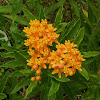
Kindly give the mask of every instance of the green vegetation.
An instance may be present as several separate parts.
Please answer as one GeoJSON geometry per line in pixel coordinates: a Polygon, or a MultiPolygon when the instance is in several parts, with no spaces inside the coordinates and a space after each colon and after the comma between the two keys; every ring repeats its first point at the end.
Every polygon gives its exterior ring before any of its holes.
{"type": "Polygon", "coordinates": [[[24,100],[22,99],[29,100],[100,100],[100,0],[0,0],[0,100],[24,100]],[[76,71],[76,73],[72,76],[68,76],[67,78],[62,75],[61,79],[56,75],[52,75],[47,68],[46,70],[43,69],[41,77],[41,81],[37,82],[38,81],[32,82],[31,81],[31,77],[35,76],[35,71],[31,71],[31,69],[27,64],[26,60],[31,58],[30,57],[27,52],[29,48],[24,45],[24,40],[28,39],[23,31],[24,27],[28,26],[29,28],[29,21],[36,19],[42,21],[40,20],[43,19],[47,19],[49,24],[53,24],[53,26],[57,29],[56,33],[60,35],[58,39],[59,43],[64,43],[65,40],[69,40],[74,43],[77,44],[77,48],[79,49],[86,61],[82,62],[82,71],[76,71]]]}

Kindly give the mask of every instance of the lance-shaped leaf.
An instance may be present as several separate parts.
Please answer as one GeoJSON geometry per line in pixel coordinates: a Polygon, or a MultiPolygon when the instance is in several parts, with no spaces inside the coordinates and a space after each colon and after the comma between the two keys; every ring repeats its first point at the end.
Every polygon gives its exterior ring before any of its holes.
{"type": "Polygon", "coordinates": [[[16,14],[21,12],[21,8],[23,7],[23,0],[9,0],[12,5],[12,16],[14,17],[16,14]]]}
{"type": "Polygon", "coordinates": [[[27,87],[25,98],[26,98],[29,93],[33,91],[32,90],[36,87],[37,83],[37,81],[33,82],[31,82],[28,88],[27,87]]]}
{"type": "Polygon", "coordinates": [[[95,95],[96,95],[95,99],[96,97],[96,100],[99,100],[100,98],[100,88],[99,84],[96,88],[95,95]]]}
{"type": "Polygon", "coordinates": [[[0,67],[11,68],[15,68],[20,66],[24,66],[22,65],[27,66],[24,62],[23,64],[20,60],[10,60],[12,61],[8,61],[7,63],[0,65],[0,67]]]}
{"type": "Polygon", "coordinates": [[[81,23],[80,19],[76,21],[76,22],[65,35],[61,40],[61,42],[65,41],[67,38],[67,40],[71,40],[72,42],[73,38],[77,35],[77,33],[79,30],[81,23]]]}
{"type": "Polygon", "coordinates": [[[14,51],[16,59],[18,60],[16,61],[20,61],[23,65],[26,65],[26,61],[28,59],[21,53],[17,51],[14,51]]]}
{"type": "Polygon", "coordinates": [[[15,15],[14,17],[11,15],[2,15],[8,18],[17,22],[20,24],[29,25],[29,21],[25,18],[21,16],[15,15]]]}
{"type": "Polygon", "coordinates": [[[30,78],[27,77],[23,79],[20,83],[15,86],[11,93],[11,94],[15,93],[25,86],[29,84],[31,82],[30,78]]]}
{"type": "Polygon", "coordinates": [[[79,71],[80,74],[88,80],[89,80],[89,75],[85,68],[81,67],[82,69],[82,71],[79,71]]]}
{"type": "Polygon", "coordinates": [[[76,37],[73,42],[76,44],[77,44],[78,47],[79,45],[83,39],[84,37],[84,28],[81,28],[78,33],[76,37]]]}
{"type": "Polygon", "coordinates": [[[56,98],[56,93],[55,93],[50,96],[48,96],[48,100],[55,100],[56,98]]]}
{"type": "Polygon", "coordinates": [[[41,93],[41,97],[40,100],[47,100],[48,96],[48,93],[50,88],[48,84],[48,79],[43,85],[41,93]]]}
{"type": "Polygon", "coordinates": [[[3,92],[4,89],[7,82],[9,76],[9,72],[7,72],[3,77],[3,78],[0,84],[0,93],[3,92]]]}
{"type": "Polygon", "coordinates": [[[46,9],[44,13],[45,13],[45,16],[53,11],[62,5],[65,1],[66,0],[60,0],[60,1],[51,6],[47,9],[46,9]]]}
{"type": "Polygon", "coordinates": [[[75,13],[79,18],[80,16],[80,11],[78,6],[73,0],[69,0],[70,3],[75,13]]]}
{"type": "Polygon", "coordinates": [[[0,100],[2,100],[6,98],[7,97],[6,94],[2,93],[0,93],[0,100]]]}
{"type": "Polygon", "coordinates": [[[8,13],[12,11],[12,6],[11,5],[7,5],[5,6],[0,6],[0,13],[8,13]]]}
{"type": "Polygon", "coordinates": [[[43,6],[41,4],[40,6],[39,9],[40,7],[39,19],[41,22],[41,19],[45,19],[43,6]]]}
{"type": "Polygon", "coordinates": [[[54,26],[57,26],[61,23],[63,14],[62,12],[63,10],[63,4],[59,9],[56,15],[55,22],[54,21],[54,26]]]}
{"type": "Polygon", "coordinates": [[[72,99],[70,100],[75,100],[75,98],[71,89],[67,83],[61,83],[61,86],[63,90],[67,95],[68,93],[68,96],[72,99]]]}
{"type": "Polygon", "coordinates": [[[65,30],[65,27],[70,23],[62,22],[64,23],[60,23],[57,27],[57,29],[56,33],[59,33],[65,30]]]}
{"type": "Polygon", "coordinates": [[[51,81],[52,85],[50,88],[49,92],[49,96],[53,95],[55,93],[59,90],[60,83],[57,81],[52,79],[51,81]]]}
{"type": "MultiPolygon", "coordinates": [[[[66,28],[61,34],[58,39],[60,43],[63,42],[64,42],[63,39],[72,26],[74,25],[75,21],[74,19],[73,21],[69,22],[67,27],[66,28]]],[[[57,32],[59,29],[60,28],[57,28],[57,32]]]]}
{"type": "Polygon", "coordinates": [[[94,57],[100,54],[100,51],[91,51],[87,52],[82,52],[85,59],[86,58],[94,57]]]}
{"type": "Polygon", "coordinates": [[[61,88],[57,91],[56,95],[56,99],[59,100],[64,100],[61,88]]]}
{"type": "Polygon", "coordinates": [[[36,17],[30,12],[26,6],[25,5],[22,9],[24,13],[24,17],[25,15],[29,21],[32,20],[36,19],[36,17]]]}
{"type": "Polygon", "coordinates": [[[97,58],[95,57],[90,57],[92,58],[87,58],[86,61],[82,62],[82,65],[90,64],[92,62],[97,58]]]}
{"type": "Polygon", "coordinates": [[[62,82],[67,82],[71,80],[62,75],[60,79],[58,76],[59,75],[53,75],[49,74],[49,76],[56,79],[57,81],[62,82]]]}

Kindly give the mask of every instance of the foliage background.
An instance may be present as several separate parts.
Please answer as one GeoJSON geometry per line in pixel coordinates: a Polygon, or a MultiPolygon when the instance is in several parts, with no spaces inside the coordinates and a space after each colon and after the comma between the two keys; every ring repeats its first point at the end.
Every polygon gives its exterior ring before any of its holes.
{"type": "Polygon", "coordinates": [[[24,99],[29,100],[48,100],[56,100],[100,100],[100,45],[100,0],[0,0],[0,99],[11,100],[20,100],[24,99]],[[39,20],[47,18],[48,22],[48,23],[52,23],[57,29],[56,33],[61,35],[58,39],[59,43],[64,43],[64,40],[68,40],[68,39],[77,44],[78,44],[78,48],[82,53],[83,54],[86,61],[82,63],[82,67],[83,71],[81,72],[77,71],[77,73],[71,77],[65,78],[66,77],[62,77],[60,80],[56,75],[51,75],[48,70],[43,70],[41,83],[40,81],[39,84],[37,81],[33,82],[30,81],[30,78],[36,73],[30,71],[30,67],[27,66],[26,61],[26,60],[30,58],[30,57],[27,53],[28,48],[24,46],[24,40],[27,39],[24,32],[22,31],[25,26],[29,26],[29,21],[32,20],[37,19],[39,20]]]}

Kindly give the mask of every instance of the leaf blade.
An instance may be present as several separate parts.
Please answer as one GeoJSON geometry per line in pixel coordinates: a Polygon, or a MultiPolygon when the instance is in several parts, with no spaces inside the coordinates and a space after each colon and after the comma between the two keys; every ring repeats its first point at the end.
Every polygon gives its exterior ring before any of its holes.
{"type": "Polygon", "coordinates": [[[65,93],[67,93],[72,100],[75,100],[75,98],[72,91],[67,83],[61,83],[61,86],[65,93]]]}
{"type": "Polygon", "coordinates": [[[78,6],[73,0],[69,0],[70,3],[73,8],[74,11],[77,16],[80,17],[80,11],[78,6]]]}
{"type": "Polygon", "coordinates": [[[3,92],[4,89],[6,84],[9,77],[9,72],[7,72],[3,77],[3,78],[0,84],[0,93],[3,92]]]}
{"type": "Polygon", "coordinates": [[[54,26],[57,26],[61,23],[63,14],[62,15],[63,8],[63,4],[59,9],[56,15],[55,22],[54,21],[54,26]]]}
{"type": "Polygon", "coordinates": [[[85,68],[81,67],[82,71],[78,71],[80,74],[88,80],[89,80],[89,75],[85,68]]]}
{"type": "Polygon", "coordinates": [[[44,11],[45,15],[45,16],[53,11],[63,4],[65,1],[66,0],[61,0],[55,4],[51,6],[47,9],[44,11]]]}
{"type": "Polygon", "coordinates": [[[6,94],[2,93],[0,93],[0,100],[4,99],[8,96],[6,94]]]}
{"type": "Polygon", "coordinates": [[[64,42],[67,38],[67,40],[71,40],[71,42],[76,35],[80,27],[81,23],[80,19],[78,19],[75,24],[71,27],[67,34],[65,34],[65,36],[59,41],[64,42]]]}
{"type": "Polygon", "coordinates": [[[67,82],[71,80],[62,75],[60,79],[58,76],[59,75],[53,75],[49,74],[49,76],[56,79],[57,81],[62,82],[67,82]]]}
{"type": "Polygon", "coordinates": [[[94,57],[100,54],[100,52],[98,51],[90,51],[88,52],[82,52],[85,59],[86,58],[94,57]]]}
{"type": "Polygon", "coordinates": [[[60,83],[54,80],[52,80],[52,86],[50,88],[49,92],[49,96],[53,95],[55,93],[59,90],[60,83]]]}
{"type": "Polygon", "coordinates": [[[20,90],[22,87],[27,85],[31,82],[29,78],[27,78],[27,77],[23,79],[20,83],[15,86],[11,93],[12,94],[13,94],[20,90]]]}
{"type": "Polygon", "coordinates": [[[78,47],[79,45],[83,39],[84,37],[84,28],[81,28],[78,33],[76,37],[73,42],[76,44],[77,44],[78,47]]]}
{"type": "Polygon", "coordinates": [[[25,98],[26,98],[29,93],[33,91],[32,90],[36,87],[37,83],[37,81],[33,82],[31,82],[28,88],[27,87],[25,98]]]}

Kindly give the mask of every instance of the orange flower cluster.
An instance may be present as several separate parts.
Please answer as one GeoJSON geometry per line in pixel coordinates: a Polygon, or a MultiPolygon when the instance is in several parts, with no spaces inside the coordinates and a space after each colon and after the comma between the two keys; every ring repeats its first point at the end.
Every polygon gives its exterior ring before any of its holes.
{"type": "MultiPolygon", "coordinates": [[[[23,31],[26,33],[27,38],[28,37],[27,41],[26,39],[24,44],[27,46],[29,46],[29,50],[28,51],[29,55],[31,55],[31,56],[30,60],[27,60],[28,64],[27,62],[27,65],[31,66],[31,70],[34,71],[32,70],[37,70],[36,72],[37,78],[36,76],[36,80],[40,80],[41,79],[40,74],[41,76],[41,68],[47,69],[46,68],[48,67],[44,64],[47,63],[48,63],[48,59],[47,59],[49,56],[50,52],[50,48],[47,47],[47,45],[53,46],[52,45],[53,41],[54,42],[58,43],[57,39],[59,36],[59,34],[57,34],[53,31],[56,31],[56,28],[53,27],[52,24],[47,24],[47,20],[45,19],[44,21],[42,18],[41,22],[35,19],[35,20],[32,21],[32,19],[29,24],[30,24],[30,28],[26,27],[25,27],[23,31]]],[[[35,77],[32,77],[31,80],[34,81],[35,79],[35,77]]]]}
{"type": "Polygon", "coordinates": [[[77,69],[81,71],[82,71],[81,66],[82,61],[84,61],[86,60],[81,57],[83,57],[78,50],[79,49],[73,48],[77,46],[76,44],[70,43],[69,39],[67,42],[66,40],[64,44],[57,43],[59,44],[57,45],[56,46],[57,50],[55,52],[54,49],[51,53],[50,51],[50,56],[48,58],[50,64],[49,65],[49,69],[52,69],[50,68],[54,69],[52,73],[53,74],[59,73],[58,74],[59,78],[61,78],[61,74],[62,72],[65,73],[66,78],[68,75],[71,76],[74,74],[75,74],[76,70],[77,69]]]}
{"type": "Polygon", "coordinates": [[[29,24],[30,24],[30,28],[26,27],[25,27],[23,31],[27,34],[25,35],[29,38],[28,39],[24,41],[26,42],[24,44],[27,46],[29,46],[29,48],[28,52],[31,57],[28,61],[27,59],[28,64],[26,65],[31,66],[31,71],[36,70],[36,78],[34,77],[31,78],[31,81],[39,80],[41,79],[40,74],[41,76],[41,68],[47,69],[46,68],[48,67],[44,64],[49,63],[49,69],[54,69],[52,73],[53,74],[59,73],[58,74],[59,78],[61,78],[61,73],[65,73],[66,78],[68,75],[71,76],[76,72],[76,68],[77,69],[81,71],[81,64],[85,59],[81,58],[83,57],[79,51],[77,50],[79,49],[73,48],[77,46],[76,44],[70,43],[70,41],[69,40],[64,43],[65,44],[60,44],[57,40],[57,38],[60,36],[53,31],[56,31],[56,28],[53,27],[52,24],[47,24],[47,20],[45,19],[44,21],[42,18],[41,22],[35,19],[36,20],[31,20],[29,24]],[[50,49],[51,48],[46,47],[49,45],[52,46],[52,43],[55,42],[59,44],[57,45],[56,46],[57,50],[56,51],[52,50],[52,53],[50,49]]]}

